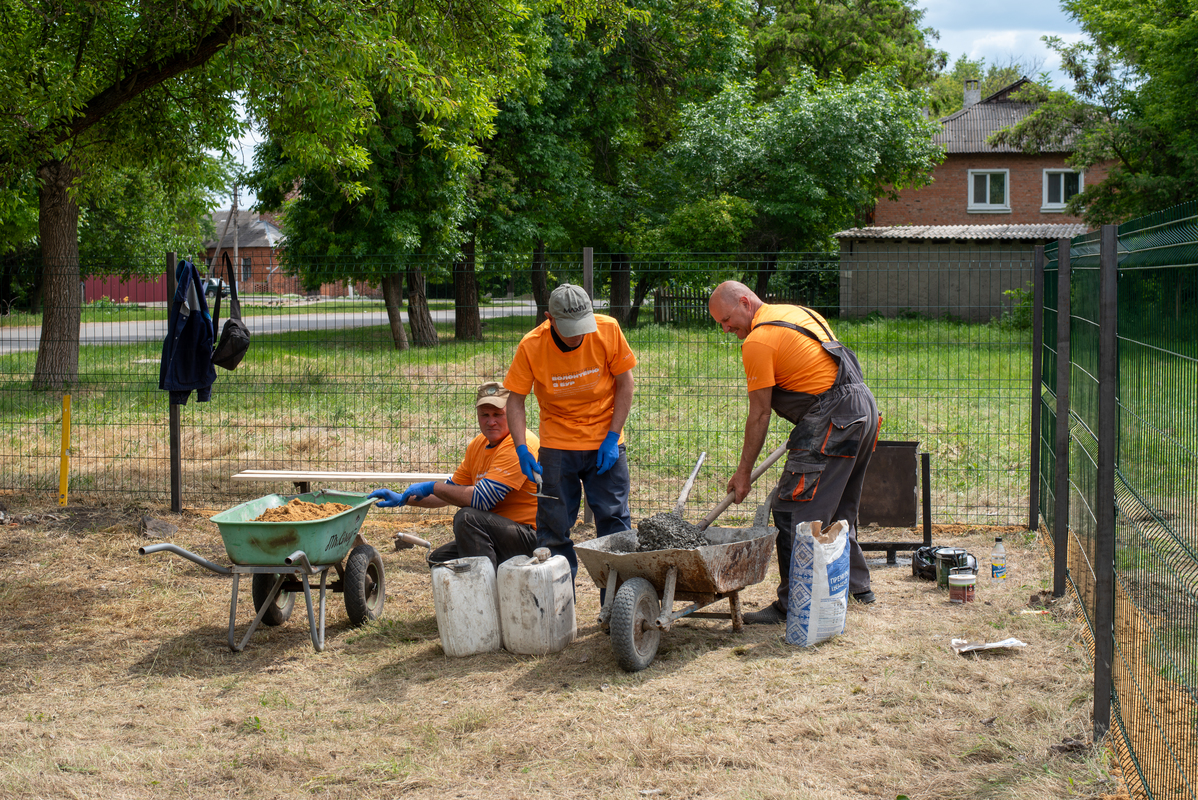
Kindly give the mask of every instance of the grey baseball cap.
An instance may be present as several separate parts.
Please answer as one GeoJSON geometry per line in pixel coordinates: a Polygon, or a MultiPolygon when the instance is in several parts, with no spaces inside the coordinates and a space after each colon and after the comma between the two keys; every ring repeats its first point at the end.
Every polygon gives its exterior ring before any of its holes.
{"type": "Polygon", "coordinates": [[[578,286],[570,284],[562,284],[551,293],[548,305],[548,312],[554,319],[559,335],[569,337],[595,332],[597,328],[594,316],[592,303],[585,290],[578,286]]]}

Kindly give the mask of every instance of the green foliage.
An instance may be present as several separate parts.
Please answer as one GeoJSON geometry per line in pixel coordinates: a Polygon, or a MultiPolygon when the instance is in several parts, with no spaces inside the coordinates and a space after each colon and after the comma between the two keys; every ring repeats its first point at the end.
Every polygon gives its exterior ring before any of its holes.
{"type": "Polygon", "coordinates": [[[852,80],[870,70],[891,67],[901,86],[911,89],[926,86],[945,65],[946,54],[931,45],[939,36],[932,28],[920,27],[925,12],[912,0],[780,0],[773,2],[758,0],[749,21],[760,98],[776,98],[805,68],[824,80],[836,78],[852,80]]]}
{"type": "Polygon", "coordinates": [[[1075,168],[1099,167],[1114,161],[1103,181],[1088,181],[1083,191],[1069,201],[1067,212],[1082,216],[1090,226],[1123,221],[1198,197],[1198,92],[1198,62],[1192,56],[1198,48],[1198,18],[1191,3],[1130,4],[1114,0],[1065,0],[1064,6],[1093,40],[1068,44],[1052,36],[1045,41],[1062,56],[1062,66],[1074,82],[1075,94],[1060,92],[1046,94],[1037,113],[995,139],[1034,152],[1072,132],[1076,143],[1070,162],[1075,168]]]}
{"type": "Polygon", "coordinates": [[[936,127],[920,115],[920,93],[899,87],[894,71],[868,71],[849,84],[819,80],[809,71],[802,71],[776,100],[754,103],[752,88],[744,83],[728,86],[712,101],[685,109],[682,128],[670,152],[688,200],[718,191],[750,203],[756,215],[745,245],[754,250],[822,251],[828,249],[832,233],[849,226],[861,211],[871,206],[878,196],[895,194],[904,187],[925,185],[942,152],[930,141],[936,127]]]}
{"type": "Polygon", "coordinates": [[[1032,326],[1034,306],[1034,295],[1030,281],[1025,287],[1019,287],[1002,292],[1011,302],[1011,306],[1003,311],[999,323],[1001,328],[1013,330],[1030,330],[1032,326]]]}
{"type": "Polygon", "coordinates": [[[984,99],[1024,77],[1037,76],[1035,80],[1041,86],[1050,86],[1048,77],[1041,74],[1043,59],[1010,59],[1004,62],[987,64],[984,58],[973,60],[962,54],[948,69],[942,71],[928,88],[928,107],[933,116],[944,117],[963,108],[964,80],[979,80],[980,98],[984,99]]]}

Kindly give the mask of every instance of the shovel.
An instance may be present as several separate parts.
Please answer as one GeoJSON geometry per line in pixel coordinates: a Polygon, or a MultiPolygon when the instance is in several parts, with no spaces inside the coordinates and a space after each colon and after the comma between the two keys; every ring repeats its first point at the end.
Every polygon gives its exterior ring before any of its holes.
{"type": "MultiPolygon", "coordinates": [[[[735,499],[735,494],[730,491],[721,502],[698,523],[698,528],[703,531],[732,504],[735,499]]],[[[774,451],[750,474],[750,486],[770,467],[788,451],[784,443],[774,451]]]]}
{"type": "Polygon", "coordinates": [[[684,485],[673,512],[678,516],[682,517],[682,511],[688,496],[692,488],[699,470],[704,462],[707,453],[704,450],[700,455],[696,464],[684,485]]]}

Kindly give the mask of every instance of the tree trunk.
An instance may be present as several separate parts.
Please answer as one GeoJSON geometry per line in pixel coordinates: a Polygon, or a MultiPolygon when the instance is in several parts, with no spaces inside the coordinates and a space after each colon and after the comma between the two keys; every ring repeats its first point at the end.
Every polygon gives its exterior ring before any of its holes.
{"type": "Polygon", "coordinates": [[[43,291],[44,307],[40,339],[33,379],[33,388],[58,390],[69,387],[77,380],[81,313],[80,276],[78,253],[78,230],[79,208],[70,188],[80,172],[67,161],[51,161],[42,164],[37,171],[39,182],[39,231],[43,255],[43,291]]]}
{"type": "Polygon", "coordinates": [[[637,325],[640,311],[649,291],[655,288],[660,278],[660,274],[650,270],[645,272],[637,283],[632,306],[629,311],[626,328],[632,329],[637,325]]]}
{"type": "Polygon", "coordinates": [[[483,337],[479,310],[477,281],[475,267],[475,240],[473,236],[463,244],[461,257],[454,265],[455,319],[455,338],[460,341],[481,341],[483,337]]]}
{"type": "Polygon", "coordinates": [[[772,252],[765,255],[765,259],[759,267],[757,274],[756,285],[754,290],[757,296],[763,300],[767,297],[770,278],[776,270],[778,257],[776,252],[772,252]]]}
{"type": "Polygon", "coordinates": [[[609,313],[614,318],[622,325],[626,324],[629,318],[631,285],[631,260],[628,254],[616,253],[611,255],[609,313]]]}
{"type": "Polygon", "coordinates": [[[402,273],[394,273],[383,277],[381,286],[383,294],[391,333],[395,349],[405,351],[409,349],[408,339],[403,325],[401,313],[402,303],[401,296],[401,289],[402,273]]]}
{"type": "Polygon", "coordinates": [[[431,318],[426,295],[425,280],[421,269],[415,265],[411,265],[407,268],[406,277],[408,300],[408,313],[413,345],[423,347],[432,347],[438,345],[438,337],[431,318]]]}
{"type": "Polygon", "coordinates": [[[544,321],[548,307],[549,291],[547,285],[547,271],[545,263],[545,244],[544,240],[538,240],[532,255],[531,277],[532,291],[537,309],[534,327],[544,321]]]}

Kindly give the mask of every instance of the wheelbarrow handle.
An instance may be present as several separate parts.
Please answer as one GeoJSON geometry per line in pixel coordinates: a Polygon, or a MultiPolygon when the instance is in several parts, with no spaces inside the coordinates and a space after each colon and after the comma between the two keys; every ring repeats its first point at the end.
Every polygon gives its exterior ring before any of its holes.
{"type": "MultiPolygon", "coordinates": [[[[730,491],[719,504],[700,521],[698,528],[703,531],[735,501],[735,494],[730,491]]],[[[758,466],[752,472],[750,478],[750,485],[756,482],[759,477],[787,452],[787,448],[784,444],[775,450],[758,466]]]]}
{"type": "Polygon", "coordinates": [[[231,570],[208,560],[172,543],[157,543],[159,544],[147,545],[139,548],[139,555],[147,555],[159,552],[169,552],[180,556],[196,564],[219,574],[232,574],[231,570]]]}

